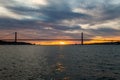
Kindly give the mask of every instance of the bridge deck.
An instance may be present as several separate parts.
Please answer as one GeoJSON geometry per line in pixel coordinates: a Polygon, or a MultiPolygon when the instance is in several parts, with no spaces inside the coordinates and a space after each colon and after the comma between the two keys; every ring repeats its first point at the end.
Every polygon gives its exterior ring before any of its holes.
{"type": "MultiPolygon", "coordinates": [[[[17,41],[81,41],[83,39],[17,39],[17,41]]],[[[109,40],[105,39],[107,40],[103,39],[105,40],[99,39],[84,39],[84,41],[91,41],[89,40],[96,41],[120,41],[120,40],[109,40]]],[[[0,39],[0,40],[7,41],[14,41],[14,39],[0,39]]]]}

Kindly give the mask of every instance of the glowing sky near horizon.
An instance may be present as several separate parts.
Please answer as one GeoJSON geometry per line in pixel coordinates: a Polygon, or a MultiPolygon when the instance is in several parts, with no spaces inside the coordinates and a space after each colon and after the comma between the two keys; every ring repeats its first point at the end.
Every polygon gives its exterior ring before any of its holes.
{"type": "Polygon", "coordinates": [[[69,0],[71,1],[67,0],[0,0],[0,37],[9,33],[15,32],[16,30],[19,34],[23,34],[24,35],[19,35],[19,38],[38,38],[64,38],[80,38],[81,34],[79,33],[84,32],[85,36],[85,38],[94,39],[120,39],[120,0],[69,0]]]}

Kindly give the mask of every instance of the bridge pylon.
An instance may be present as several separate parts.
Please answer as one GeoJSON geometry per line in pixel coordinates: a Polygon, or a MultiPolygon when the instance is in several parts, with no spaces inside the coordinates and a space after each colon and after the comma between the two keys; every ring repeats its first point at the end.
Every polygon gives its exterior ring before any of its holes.
{"type": "Polygon", "coordinates": [[[15,34],[14,42],[17,42],[17,32],[13,33],[15,34]]]}
{"type": "Polygon", "coordinates": [[[83,31],[81,34],[81,45],[84,45],[84,38],[83,40],[84,36],[83,38],[83,31]]]}

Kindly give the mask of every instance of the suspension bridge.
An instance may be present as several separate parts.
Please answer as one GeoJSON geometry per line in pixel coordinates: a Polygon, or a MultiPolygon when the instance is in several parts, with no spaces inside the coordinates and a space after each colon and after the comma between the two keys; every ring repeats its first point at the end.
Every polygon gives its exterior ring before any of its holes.
{"type": "MultiPolygon", "coordinates": [[[[84,41],[89,41],[93,39],[85,39],[84,36],[83,32],[81,32],[81,37],[76,39],[38,39],[38,38],[26,38],[25,34],[19,33],[19,36],[18,36],[18,32],[14,32],[14,33],[8,33],[9,34],[3,35],[3,36],[0,36],[0,39],[1,41],[12,41],[12,42],[27,42],[27,41],[79,41],[81,43],[82,46],[84,44],[84,41]],[[21,38],[19,36],[21,36],[21,34],[24,35],[24,38],[23,37],[21,38]],[[19,38],[18,37],[19,37],[19,38]]],[[[120,40],[105,40],[105,39],[95,39],[95,41],[104,41],[105,42],[106,41],[106,42],[120,42],[120,40]]],[[[30,37],[28,34],[27,37],[29,36],[30,37]]]]}

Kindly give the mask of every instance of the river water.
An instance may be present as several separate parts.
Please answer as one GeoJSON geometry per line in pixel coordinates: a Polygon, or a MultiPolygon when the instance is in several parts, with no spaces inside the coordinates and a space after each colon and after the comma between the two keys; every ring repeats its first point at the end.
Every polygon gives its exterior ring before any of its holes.
{"type": "Polygon", "coordinates": [[[79,45],[59,46],[46,46],[26,45],[1,45],[0,48],[0,80],[120,80],[120,46],[118,45],[79,45]]]}

